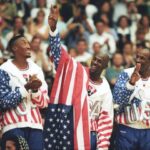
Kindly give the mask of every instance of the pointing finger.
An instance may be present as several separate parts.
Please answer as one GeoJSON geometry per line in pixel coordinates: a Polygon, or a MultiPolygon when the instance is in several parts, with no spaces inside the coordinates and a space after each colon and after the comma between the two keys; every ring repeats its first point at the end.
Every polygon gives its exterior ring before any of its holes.
{"type": "Polygon", "coordinates": [[[135,69],[136,72],[139,72],[141,67],[141,64],[139,63],[137,63],[135,69]]]}

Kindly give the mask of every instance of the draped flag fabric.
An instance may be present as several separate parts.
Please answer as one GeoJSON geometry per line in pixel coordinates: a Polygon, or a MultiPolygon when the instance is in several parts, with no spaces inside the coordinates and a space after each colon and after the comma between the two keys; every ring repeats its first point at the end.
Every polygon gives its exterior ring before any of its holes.
{"type": "Polygon", "coordinates": [[[48,149],[55,150],[90,150],[90,136],[89,121],[89,117],[87,95],[88,75],[85,69],[80,63],[76,63],[71,57],[69,57],[65,50],[62,50],[62,52],[59,64],[57,70],[57,72],[53,86],[51,94],[50,101],[46,115],[44,130],[44,138],[45,150],[50,150],[48,149]]]}

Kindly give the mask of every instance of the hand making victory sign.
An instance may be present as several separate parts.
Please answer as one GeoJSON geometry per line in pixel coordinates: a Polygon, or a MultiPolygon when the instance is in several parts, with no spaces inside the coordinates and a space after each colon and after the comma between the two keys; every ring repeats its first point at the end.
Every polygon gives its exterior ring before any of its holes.
{"type": "Polygon", "coordinates": [[[59,10],[57,6],[55,5],[56,6],[51,6],[50,11],[49,18],[48,16],[48,21],[50,28],[53,32],[55,31],[58,18],[59,14],[59,10]]]}

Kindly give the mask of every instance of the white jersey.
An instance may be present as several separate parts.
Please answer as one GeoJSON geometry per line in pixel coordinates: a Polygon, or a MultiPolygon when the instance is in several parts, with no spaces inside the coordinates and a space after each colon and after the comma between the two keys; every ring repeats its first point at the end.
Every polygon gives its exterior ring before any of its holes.
{"type": "Polygon", "coordinates": [[[109,143],[109,139],[111,136],[113,125],[113,103],[111,91],[108,83],[106,79],[103,76],[102,81],[102,83],[98,84],[96,84],[91,81],[89,83],[88,87],[89,105],[89,110],[91,126],[91,131],[96,131],[97,133],[97,148],[104,148],[108,149],[109,143]]]}

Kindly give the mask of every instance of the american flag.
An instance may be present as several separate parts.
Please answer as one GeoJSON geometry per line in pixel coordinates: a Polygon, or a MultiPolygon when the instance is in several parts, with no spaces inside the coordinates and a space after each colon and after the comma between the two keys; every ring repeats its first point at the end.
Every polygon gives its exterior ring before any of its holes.
{"type": "Polygon", "coordinates": [[[88,111],[87,94],[88,75],[85,69],[81,64],[77,63],[71,58],[68,55],[63,49],[62,51],[61,58],[58,65],[57,72],[53,86],[51,94],[50,101],[48,109],[46,116],[44,131],[45,150],[50,150],[48,149],[56,150],[54,149],[65,150],[90,150],[90,136],[88,111]]]}
{"type": "Polygon", "coordinates": [[[47,121],[46,119],[46,124],[50,124],[44,129],[47,131],[45,135],[45,148],[46,150],[49,149],[55,150],[59,149],[66,150],[73,149],[73,129],[73,108],[72,106],[68,106],[61,104],[62,105],[56,104],[50,104],[48,110],[49,110],[47,114],[47,115],[49,119],[47,121]]]}

